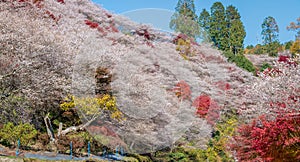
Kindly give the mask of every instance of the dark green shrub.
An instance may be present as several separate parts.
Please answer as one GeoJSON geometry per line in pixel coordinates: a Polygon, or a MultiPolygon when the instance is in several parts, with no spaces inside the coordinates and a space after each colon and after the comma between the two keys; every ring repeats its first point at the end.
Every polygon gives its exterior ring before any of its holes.
{"type": "Polygon", "coordinates": [[[273,67],[269,64],[265,62],[266,63],[262,63],[264,64],[260,67],[260,72],[262,72],[266,69],[268,68],[272,68],[273,67]]]}
{"type": "Polygon", "coordinates": [[[231,52],[229,51],[227,51],[223,53],[225,57],[226,57],[229,62],[234,62],[237,66],[246,70],[250,72],[254,72],[255,70],[255,68],[252,62],[248,60],[245,56],[241,54],[237,54],[235,55],[231,52]]]}
{"type": "Polygon", "coordinates": [[[243,55],[241,54],[237,54],[239,55],[236,55],[234,62],[235,62],[237,66],[242,68],[250,72],[254,72],[255,70],[255,68],[251,61],[250,61],[243,55]]]}
{"type": "Polygon", "coordinates": [[[293,45],[293,41],[288,41],[290,42],[287,42],[283,45],[285,45],[285,50],[289,50],[292,45],[293,45]]]}

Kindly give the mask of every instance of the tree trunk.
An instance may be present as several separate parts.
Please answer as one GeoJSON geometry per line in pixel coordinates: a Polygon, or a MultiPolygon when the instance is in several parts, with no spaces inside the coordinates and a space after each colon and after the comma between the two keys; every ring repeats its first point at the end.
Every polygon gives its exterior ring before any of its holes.
{"type": "Polygon", "coordinates": [[[51,141],[54,142],[55,140],[54,132],[52,127],[51,122],[48,116],[49,116],[49,112],[45,117],[44,119],[48,135],[51,141]]]}

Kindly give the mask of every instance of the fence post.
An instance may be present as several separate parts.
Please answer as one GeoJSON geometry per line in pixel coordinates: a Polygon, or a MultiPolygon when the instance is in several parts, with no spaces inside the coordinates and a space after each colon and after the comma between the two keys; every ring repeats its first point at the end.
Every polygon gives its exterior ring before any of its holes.
{"type": "Polygon", "coordinates": [[[88,142],[88,157],[90,157],[90,142],[88,142]]]}
{"type": "Polygon", "coordinates": [[[118,156],[118,147],[120,146],[116,146],[116,154],[114,155],[118,156]]]}
{"type": "Polygon", "coordinates": [[[124,151],[122,146],[120,149],[120,152],[121,156],[124,156],[124,151]]]}
{"type": "Polygon", "coordinates": [[[17,144],[16,155],[17,157],[20,153],[19,149],[20,151],[20,139],[18,139],[17,144]]]}
{"type": "Polygon", "coordinates": [[[103,153],[103,157],[106,157],[106,149],[104,149],[103,153]]]}
{"type": "Polygon", "coordinates": [[[70,154],[71,160],[73,158],[72,155],[72,140],[70,143],[70,154]]]}

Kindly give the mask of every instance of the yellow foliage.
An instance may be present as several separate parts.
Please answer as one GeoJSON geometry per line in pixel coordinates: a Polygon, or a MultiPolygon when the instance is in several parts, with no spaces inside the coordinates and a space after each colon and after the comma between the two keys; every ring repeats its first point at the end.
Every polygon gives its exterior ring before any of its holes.
{"type": "Polygon", "coordinates": [[[184,60],[189,60],[188,56],[184,54],[181,54],[181,56],[182,56],[184,60]]]}
{"type": "Polygon", "coordinates": [[[300,53],[300,40],[296,40],[292,45],[290,48],[290,52],[295,56],[295,55],[299,55],[300,53]]]}
{"type": "MultiPolygon", "coordinates": [[[[119,111],[116,111],[111,114],[111,118],[116,119],[122,119],[123,114],[119,111]]],[[[124,119],[124,118],[123,117],[123,119],[124,119]]]]}
{"type": "Polygon", "coordinates": [[[244,54],[251,54],[252,50],[250,49],[246,49],[248,48],[244,49],[244,54]]]}
{"type": "Polygon", "coordinates": [[[190,59],[188,57],[188,56],[192,56],[194,55],[191,48],[191,44],[190,40],[179,39],[177,43],[176,50],[179,51],[180,55],[186,60],[190,59]]]}
{"type": "Polygon", "coordinates": [[[216,125],[216,133],[215,137],[211,139],[208,146],[210,146],[202,153],[204,153],[207,160],[212,161],[233,161],[232,157],[227,149],[227,146],[231,137],[234,135],[238,122],[237,118],[234,116],[227,118],[221,122],[216,125]]]}
{"type": "Polygon", "coordinates": [[[64,100],[64,101],[61,105],[60,103],[60,108],[64,111],[68,111],[73,108],[75,107],[74,98],[74,96],[70,95],[68,95],[64,100]]]}
{"type": "Polygon", "coordinates": [[[100,110],[103,109],[98,103],[98,99],[97,98],[89,97],[84,97],[82,98],[75,98],[75,105],[78,110],[86,116],[96,116],[100,115],[102,111],[100,110]]]}
{"type": "Polygon", "coordinates": [[[116,98],[107,94],[100,98],[90,97],[82,97],[80,98],[69,95],[65,98],[65,102],[63,102],[60,106],[62,110],[67,111],[71,109],[76,107],[85,117],[90,117],[90,116],[94,117],[98,116],[104,111],[108,111],[112,119],[121,120],[125,120],[124,116],[123,118],[123,113],[117,108],[116,99],[116,98]]]}

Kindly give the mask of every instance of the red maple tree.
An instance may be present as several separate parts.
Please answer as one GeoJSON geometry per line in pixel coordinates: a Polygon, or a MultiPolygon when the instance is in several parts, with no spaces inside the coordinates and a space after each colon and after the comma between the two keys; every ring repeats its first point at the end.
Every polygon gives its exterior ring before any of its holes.
{"type": "Polygon", "coordinates": [[[217,121],[219,118],[220,106],[213,100],[212,100],[210,96],[206,95],[200,95],[194,100],[192,106],[196,108],[197,109],[196,114],[197,115],[201,118],[205,118],[210,125],[214,126],[217,121]]]}
{"type": "Polygon", "coordinates": [[[300,103],[300,92],[299,81],[300,75],[297,57],[292,59],[287,56],[280,56],[277,62],[272,69],[267,69],[262,73],[260,73],[259,78],[252,88],[247,89],[246,97],[251,103],[238,110],[242,112],[239,117],[246,123],[240,126],[237,133],[234,137],[234,144],[230,146],[234,151],[238,160],[241,161],[300,161],[300,113],[299,109],[300,103]]]}
{"type": "Polygon", "coordinates": [[[190,100],[191,98],[191,91],[190,87],[186,82],[182,80],[183,81],[179,81],[172,90],[174,93],[175,91],[176,96],[181,99],[183,100],[187,99],[185,100],[190,100]]]}
{"type": "Polygon", "coordinates": [[[274,120],[268,120],[265,116],[261,116],[250,124],[246,124],[239,127],[238,134],[234,138],[236,142],[231,147],[236,151],[237,157],[240,161],[300,161],[300,114],[286,114],[279,116],[274,120]]]}

